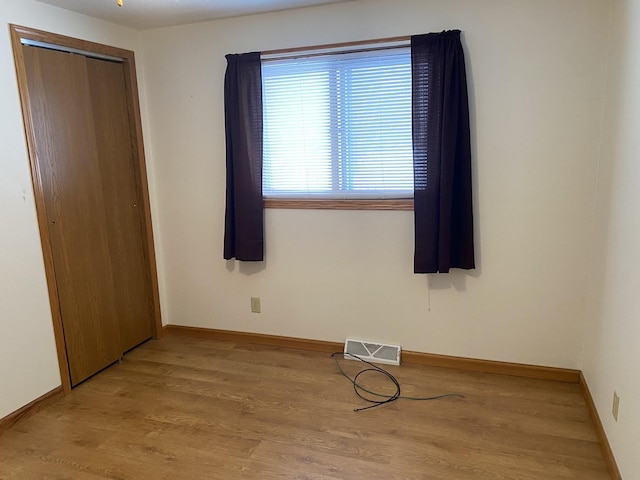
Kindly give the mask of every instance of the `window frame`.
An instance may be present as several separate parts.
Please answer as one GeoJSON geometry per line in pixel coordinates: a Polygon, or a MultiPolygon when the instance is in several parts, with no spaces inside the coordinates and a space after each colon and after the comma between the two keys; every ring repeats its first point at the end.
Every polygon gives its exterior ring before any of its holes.
{"type": "MultiPolygon", "coordinates": [[[[337,210],[381,210],[414,211],[414,201],[413,196],[405,198],[347,199],[326,198],[322,199],[296,198],[284,197],[263,197],[264,208],[281,209],[314,209],[337,210]]],[[[372,50],[380,50],[388,48],[405,47],[410,45],[411,36],[400,36],[369,40],[337,43],[264,51],[260,53],[263,61],[271,59],[291,58],[291,59],[321,55],[325,55],[329,52],[342,52],[372,50]]]]}

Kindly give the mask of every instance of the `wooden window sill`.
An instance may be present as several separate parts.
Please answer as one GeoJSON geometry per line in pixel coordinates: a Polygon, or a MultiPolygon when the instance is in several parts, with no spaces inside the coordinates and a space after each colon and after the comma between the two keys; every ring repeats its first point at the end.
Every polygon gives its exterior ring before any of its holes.
{"type": "Polygon", "coordinates": [[[319,200],[297,199],[276,199],[270,198],[264,200],[264,204],[265,208],[285,209],[314,209],[337,210],[400,210],[409,211],[413,210],[414,203],[413,199],[363,200],[319,200]]]}

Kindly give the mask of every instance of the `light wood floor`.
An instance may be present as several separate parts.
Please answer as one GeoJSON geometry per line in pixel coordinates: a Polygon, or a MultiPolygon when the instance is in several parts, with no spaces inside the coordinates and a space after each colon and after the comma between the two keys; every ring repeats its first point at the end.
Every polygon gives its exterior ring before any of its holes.
{"type": "MultiPolygon", "coordinates": [[[[151,341],[127,355],[123,363],[113,366],[76,388],[72,394],[18,424],[0,436],[0,479],[176,480],[223,479],[507,479],[609,479],[587,410],[577,385],[406,364],[388,369],[400,379],[404,394],[421,396],[450,392],[464,393],[465,399],[452,398],[427,402],[403,400],[364,412],[354,412],[353,407],[364,406],[327,354],[180,337],[167,337],[160,341],[151,341]]],[[[343,362],[351,373],[361,366],[355,362],[343,362]]],[[[371,377],[367,385],[379,383],[371,377]]]]}

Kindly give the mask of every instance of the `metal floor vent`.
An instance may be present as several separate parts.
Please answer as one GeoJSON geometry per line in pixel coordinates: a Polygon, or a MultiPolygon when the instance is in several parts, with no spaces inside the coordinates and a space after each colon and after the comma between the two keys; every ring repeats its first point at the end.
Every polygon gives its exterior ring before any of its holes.
{"type": "MultiPolygon", "coordinates": [[[[392,345],[353,339],[346,339],[343,353],[355,355],[362,359],[375,363],[395,365],[400,365],[401,351],[401,347],[397,345],[392,345]]],[[[357,360],[349,355],[345,355],[345,359],[357,360]]]]}

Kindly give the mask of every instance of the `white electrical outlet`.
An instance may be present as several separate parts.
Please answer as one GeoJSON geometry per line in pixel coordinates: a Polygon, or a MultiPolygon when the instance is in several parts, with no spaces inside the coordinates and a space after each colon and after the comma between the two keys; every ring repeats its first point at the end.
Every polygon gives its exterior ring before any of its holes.
{"type": "Polygon", "coordinates": [[[618,417],[619,407],[620,398],[616,391],[614,391],[612,409],[612,413],[614,418],[616,422],[618,421],[618,417]]]}
{"type": "Polygon", "coordinates": [[[254,313],[261,313],[261,302],[259,297],[251,297],[251,312],[254,313]]]}

